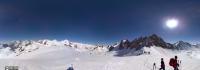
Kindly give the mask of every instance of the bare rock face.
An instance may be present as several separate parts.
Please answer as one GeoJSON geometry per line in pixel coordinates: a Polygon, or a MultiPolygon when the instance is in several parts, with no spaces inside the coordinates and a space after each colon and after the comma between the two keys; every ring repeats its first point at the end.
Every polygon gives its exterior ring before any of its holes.
{"type": "Polygon", "coordinates": [[[190,45],[192,44],[183,41],[179,41],[174,44],[171,44],[166,42],[160,37],[155,34],[153,34],[149,36],[141,37],[137,38],[131,41],[127,40],[121,40],[121,42],[115,47],[110,47],[111,50],[109,51],[113,50],[111,51],[116,51],[116,53],[117,51],[116,56],[136,56],[147,53],[150,54],[150,51],[147,50],[148,48],[153,47],[160,47],[165,49],[178,50],[186,50],[192,48],[194,46],[194,47],[198,47],[198,46],[190,45]]]}
{"type": "Polygon", "coordinates": [[[121,40],[120,45],[119,43],[118,48],[119,50],[124,49],[133,49],[134,48],[139,49],[143,47],[147,47],[156,46],[164,48],[169,48],[167,49],[174,48],[172,44],[166,42],[160,37],[155,34],[152,35],[143,37],[141,37],[137,38],[132,41],[126,40],[121,40]]]}

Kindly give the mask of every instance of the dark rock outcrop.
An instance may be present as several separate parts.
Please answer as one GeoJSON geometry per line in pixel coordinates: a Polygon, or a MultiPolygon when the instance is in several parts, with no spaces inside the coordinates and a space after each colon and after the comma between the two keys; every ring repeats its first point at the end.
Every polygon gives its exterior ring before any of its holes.
{"type": "Polygon", "coordinates": [[[172,44],[166,42],[160,37],[155,34],[152,35],[143,37],[141,37],[137,38],[130,42],[129,40],[121,40],[120,44],[118,46],[118,50],[127,49],[131,49],[136,48],[134,49],[139,49],[143,47],[147,47],[156,46],[169,49],[172,48],[174,48],[172,44]]]}

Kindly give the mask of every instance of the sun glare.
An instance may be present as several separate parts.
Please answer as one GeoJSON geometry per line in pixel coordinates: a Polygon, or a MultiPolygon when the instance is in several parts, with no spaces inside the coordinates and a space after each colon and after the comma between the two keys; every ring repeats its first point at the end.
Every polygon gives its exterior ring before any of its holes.
{"type": "Polygon", "coordinates": [[[170,19],[166,21],[166,25],[167,27],[172,29],[177,27],[178,25],[178,20],[176,19],[170,19]]]}

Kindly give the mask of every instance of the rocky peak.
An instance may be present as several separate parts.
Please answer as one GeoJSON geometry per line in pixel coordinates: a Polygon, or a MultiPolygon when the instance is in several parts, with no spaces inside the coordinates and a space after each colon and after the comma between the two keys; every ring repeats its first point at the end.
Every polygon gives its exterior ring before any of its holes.
{"type": "Polygon", "coordinates": [[[174,44],[174,48],[182,50],[185,49],[189,49],[189,48],[193,46],[190,44],[190,43],[182,41],[179,41],[174,44]]]}
{"type": "Polygon", "coordinates": [[[171,48],[174,46],[170,44],[165,42],[162,38],[155,34],[153,34],[149,36],[141,37],[137,38],[130,42],[129,40],[122,40],[119,45],[119,47],[118,45],[119,49],[130,48],[131,49],[136,48],[140,48],[146,46],[144,47],[157,46],[164,48],[171,48]]]}

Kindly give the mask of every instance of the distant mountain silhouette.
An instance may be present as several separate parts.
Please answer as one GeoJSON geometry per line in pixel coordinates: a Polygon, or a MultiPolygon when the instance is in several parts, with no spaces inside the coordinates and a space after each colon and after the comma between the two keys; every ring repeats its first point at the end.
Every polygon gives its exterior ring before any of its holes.
{"type": "Polygon", "coordinates": [[[141,37],[137,38],[132,41],[126,40],[121,40],[120,45],[119,43],[118,48],[119,50],[124,49],[128,49],[139,48],[137,49],[144,47],[159,46],[157,47],[168,48],[169,49],[174,48],[173,44],[171,44],[166,42],[160,37],[155,34],[153,34],[149,36],[141,37]]]}

